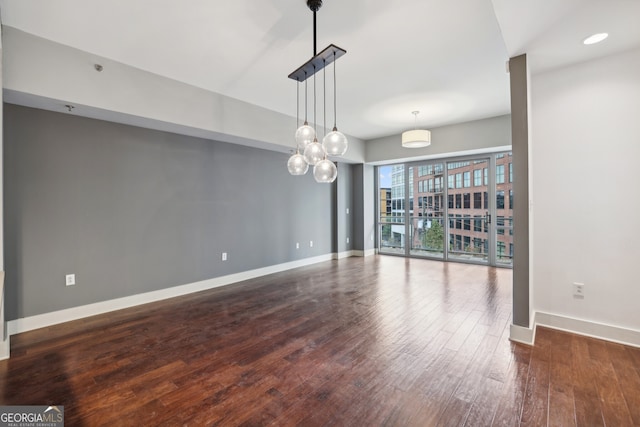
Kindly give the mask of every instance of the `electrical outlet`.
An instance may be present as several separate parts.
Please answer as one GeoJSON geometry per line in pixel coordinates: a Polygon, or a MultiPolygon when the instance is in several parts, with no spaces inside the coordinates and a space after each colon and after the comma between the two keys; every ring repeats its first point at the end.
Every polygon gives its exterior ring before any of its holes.
{"type": "Polygon", "coordinates": [[[348,215],[350,213],[350,209],[348,208],[346,208],[346,214],[348,215]]]}
{"type": "Polygon", "coordinates": [[[573,285],[573,297],[577,299],[584,299],[584,284],[582,283],[574,282],[573,285]]]}
{"type": "Polygon", "coordinates": [[[300,247],[300,246],[299,242],[296,242],[296,249],[299,249],[300,247]]]}
{"type": "Polygon", "coordinates": [[[313,247],[313,242],[314,241],[310,240],[309,245],[309,247],[313,247]]]}
{"type": "Polygon", "coordinates": [[[346,243],[349,244],[350,240],[350,239],[348,236],[346,239],[346,243]]]}
{"type": "Polygon", "coordinates": [[[222,258],[222,261],[227,261],[227,254],[228,253],[224,252],[222,254],[221,260],[222,258]]]}
{"type": "Polygon", "coordinates": [[[76,284],[75,279],[75,274],[68,274],[65,276],[65,280],[66,286],[72,286],[76,284]]]}

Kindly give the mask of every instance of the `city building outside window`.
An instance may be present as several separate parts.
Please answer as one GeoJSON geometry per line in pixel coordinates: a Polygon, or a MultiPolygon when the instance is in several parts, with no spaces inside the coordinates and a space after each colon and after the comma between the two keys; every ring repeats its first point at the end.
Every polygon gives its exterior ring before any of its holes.
{"type": "Polygon", "coordinates": [[[497,165],[496,168],[496,183],[499,184],[503,184],[504,182],[505,177],[504,174],[504,165],[497,165]]]}

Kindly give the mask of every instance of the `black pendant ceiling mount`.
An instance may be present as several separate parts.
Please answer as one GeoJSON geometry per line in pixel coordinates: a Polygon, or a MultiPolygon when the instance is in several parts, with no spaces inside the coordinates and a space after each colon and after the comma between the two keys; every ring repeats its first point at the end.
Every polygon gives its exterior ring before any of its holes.
{"type": "Polygon", "coordinates": [[[319,53],[317,53],[316,18],[316,12],[322,7],[322,0],[307,0],[307,5],[313,13],[313,57],[295,70],[288,77],[301,83],[345,54],[346,50],[332,44],[331,44],[319,53]]]}

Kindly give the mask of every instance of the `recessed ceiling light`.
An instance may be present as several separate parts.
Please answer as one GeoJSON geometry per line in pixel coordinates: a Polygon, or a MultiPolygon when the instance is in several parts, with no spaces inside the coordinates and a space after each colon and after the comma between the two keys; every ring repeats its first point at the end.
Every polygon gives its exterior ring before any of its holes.
{"type": "Polygon", "coordinates": [[[590,45],[598,43],[604,40],[608,37],[608,33],[598,33],[590,36],[585,39],[584,39],[583,43],[586,45],[590,45]]]}

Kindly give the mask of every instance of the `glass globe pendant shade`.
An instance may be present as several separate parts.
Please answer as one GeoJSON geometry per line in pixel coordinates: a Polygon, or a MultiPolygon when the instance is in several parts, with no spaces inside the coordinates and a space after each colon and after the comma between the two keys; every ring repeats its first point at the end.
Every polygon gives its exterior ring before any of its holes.
{"type": "Polygon", "coordinates": [[[290,174],[295,176],[299,175],[303,175],[307,172],[309,165],[305,160],[303,155],[298,152],[294,153],[289,159],[287,163],[287,167],[290,174]]]}
{"type": "Polygon", "coordinates": [[[325,152],[323,146],[315,138],[312,143],[308,144],[304,151],[304,157],[307,163],[311,165],[315,165],[322,160],[325,156],[325,152]]]}
{"type": "Polygon", "coordinates": [[[337,175],[337,168],[335,164],[331,161],[325,158],[317,163],[314,167],[313,172],[316,182],[321,183],[331,183],[336,179],[337,175]]]}
{"type": "Polygon", "coordinates": [[[304,151],[309,144],[311,144],[316,137],[316,133],[313,127],[309,126],[306,120],[303,125],[296,130],[295,137],[296,142],[299,150],[304,151]]]}
{"type": "Polygon", "coordinates": [[[345,154],[347,150],[348,146],[348,141],[346,137],[343,133],[339,132],[335,126],[333,130],[324,137],[322,144],[328,156],[341,156],[345,154]]]}

